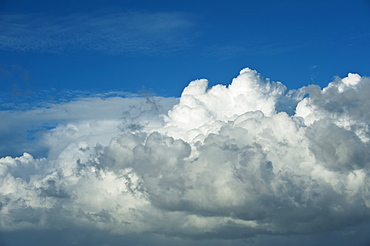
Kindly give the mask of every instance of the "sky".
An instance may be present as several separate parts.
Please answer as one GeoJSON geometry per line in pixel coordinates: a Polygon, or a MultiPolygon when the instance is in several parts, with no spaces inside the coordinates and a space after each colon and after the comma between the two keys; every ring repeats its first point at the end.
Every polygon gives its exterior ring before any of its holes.
{"type": "Polygon", "coordinates": [[[245,0],[213,1],[146,1],[91,1],[1,0],[0,8],[0,245],[91,245],[96,246],[133,245],[254,245],[370,245],[370,113],[370,28],[370,2],[366,0],[342,1],[245,0]]]}
{"type": "Polygon", "coordinates": [[[136,93],[144,91],[164,96],[180,96],[183,88],[193,79],[206,78],[213,84],[227,84],[237,75],[239,70],[249,67],[276,81],[282,81],[290,88],[296,89],[309,84],[317,84],[324,86],[336,76],[344,77],[349,72],[359,73],[363,76],[369,75],[369,42],[370,2],[365,0],[345,1],[294,1],[290,0],[278,1],[267,0],[255,1],[185,1],[66,1],[38,1],[4,0],[0,2],[1,20],[1,40],[0,49],[2,77],[1,91],[11,92],[22,95],[41,90],[119,90],[136,93]]]}

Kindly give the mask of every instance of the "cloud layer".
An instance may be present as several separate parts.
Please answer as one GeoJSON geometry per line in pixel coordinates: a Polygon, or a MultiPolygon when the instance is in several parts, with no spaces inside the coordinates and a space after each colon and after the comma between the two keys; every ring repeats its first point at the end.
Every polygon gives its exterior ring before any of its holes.
{"type": "Polygon", "coordinates": [[[72,14],[65,16],[49,16],[37,14],[3,14],[1,20],[0,49],[7,50],[25,51],[48,52],[56,53],[79,50],[90,50],[106,52],[108,53],[149,54],[176,50],[185,45],[192,36],[190,31],[195,24],[191,16],[180,12],[153,12],[149,13],[141,12],[115,12],[107,13],[102,11],[88,14],[72,14]]]}
{"type": "MultiPolygon", "coordinates": [[[[0,209],[1,216],[0,229],[4,231],[23,230],[33,228],[56,230],[70,228],[105,231],[118,235],[151,234],[189,238],[226,239],[251,238],[260,235],[308,234],[335,230],[369,221],[370,209],[369,103],[370,79],[353,73],[342,79],[338,78],[323,89],[313,85],[292,92],[279,82],[273,82],[247,67],[228,86],[218,85],[208,89],[208,80],[195,80],[185,88],[179,101],[164,99],[117,99],[106,100],[92,99],[23,112],[14,111],[12,122],[21,119],[32,122],[32,118],[53,116],[60,123],[40,133],[34,143],[42,143],[48,154],[41,158],[34,157],[31,151],[17,157],[4,157],[0,159],[0,209]],[[118,105],[128,108],[123,116],[113,120],[109,113],[104,114],[92,110],[100,107],[103,112],[109,112],[111,106],[117,110],[118,105]],[[61,108],[71,110],[69,114],[61,115],[61,108]],[[86,112],[83,118],[77,112],[86,112]]],[[[3,132],[10,128],[3,125],[3,132]]]]}

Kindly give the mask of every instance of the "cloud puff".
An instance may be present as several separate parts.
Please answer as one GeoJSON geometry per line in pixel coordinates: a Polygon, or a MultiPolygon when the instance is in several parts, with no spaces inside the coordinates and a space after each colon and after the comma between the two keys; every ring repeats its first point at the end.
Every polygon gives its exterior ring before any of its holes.
{"type": "Polygon", "coordinates": [[[338,78],[323,89],[313,86],[294,91],[288,90],[283,84],[266,79],[251,69],[245,69],[227,86],[219,85],[209,88],[206,80],[193,81],[184,90],[178,103],[158,120],[159,111],[149,117],[135,120],[135,115],[153,111],[151,102],[147,107],[133,107],[127,117],[129,123],[122,126],[125,131],[111,138],[109,143],[88,137],[89,131],[83,130],[96,123],[99,135],[110,128],[100,120],[88,123],[66,123],[43,133],[43,140],[48,141],[49,155],[44,158],[36,158],[27,153],[15,158],[7,157],[0,158],[0,182],[1,230],[17,230],[31,228],[46,228],[56,230],[64,228],[74,228],[104,231],[126,236],[136,233],[148,235],[154,234],[189,238],[226,239],[249,238],[262,235],[308,234],[341,229],[368,221],[370,215],[369,142],[368,92],[370,80],[354,74],[342,79],[338,78]],[[157,119],[159,123],[150,125],[150,119],[157,119]]]}

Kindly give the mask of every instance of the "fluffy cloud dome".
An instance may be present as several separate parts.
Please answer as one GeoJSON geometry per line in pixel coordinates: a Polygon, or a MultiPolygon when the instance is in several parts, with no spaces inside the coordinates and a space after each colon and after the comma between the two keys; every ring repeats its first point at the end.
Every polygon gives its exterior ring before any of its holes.
{"type": "MultiPolygon", "coordinates": [[[[247,238],[265,234],[312,233],[332,230],[358,224],[369,219],[370,213],[369,147],[370,100],[367,95],[370,88],[370,79],[352,73],[342,79],[338,78],[324,89],[312,86],[295,91],[289,90],[280,82],[274,82],[264,78],[254,70],[246,68],[227,86],[219,85],[209,88],[207,80],[195,80],[185,88],[179,101],[166,113],[148,114],[147,107],[136,107],[139,116],[142,108],[146,117],[132,117],[127,113],[121,133],[114,135],[109,142],[99,142],[99,138],[80,137],[65,139],[62,148],[53,141],[48,146],[50,155],[43,158],[34,158],[30,152],[14,158],[8,156],[0,159],[0,198],[1,230],[17,230],[29,228],[91,228],[122,235],[134,233],[152,233],[193,238],[247,238]],[[152,118],[156,124],[149,124],[152,118]]],[[[57,134],[64,137],[70,130],[65,123],[42,134],[46,144],[57,134]]],[[[74,131],[88,135],[95,130],[93,123],[90,128],[77,121],[74,131]]],[[[157,105],[168,105],[168,102],[158,101],[157,105]]],[[[96,124],[102,134],[102,124],[96,124]]]]}

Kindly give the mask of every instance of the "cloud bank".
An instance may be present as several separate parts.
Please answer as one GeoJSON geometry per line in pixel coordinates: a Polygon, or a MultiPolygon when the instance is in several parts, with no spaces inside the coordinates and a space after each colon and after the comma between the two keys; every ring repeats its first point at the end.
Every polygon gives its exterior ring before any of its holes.
{"type": "MultiPolygon", "coordinates": [[[[184,90],[179,101],[164,99],[131,99],[131,106],[119,99],[106,100],[92,99],[23,112],[1,112],[16,115],[9,123],[21,119],[26,122],[38,117],[58,116],[50,117],[61,122],[51,128],[41,131],[34,143],[43,145],[48,153],[37,159],[30,151],[16,157],[7,156],[0,159],[0,231],[13,231],[33,229],[63,230],[67,229],[105,231],[116,235],[153,235],[194,239],[246,239],[264,235],[310,234],[341,229],[362,224],[370,219],[370,158],[369,103],[370,79],[351,73],[345,79],[337,78],[323,89],[313,85],[296,90],[289,90],[281,83],[264,78],[254,70],[246,68],[228,86],[220,85],[208,88],[208,81],[204,79],[191,82],[184,90]],[[93,110],[106,104],[102,111],[109,112],[109,107],[129,108],[119,118],[113,120],[109,113],[103,114],[93,110]],[[61,108],[72,110],[70,114],[61,115],[61,108]],[[83,111],[85,116],[77,115],[83,111]]],[[[3,135],[10,127],[2,125],[3,135]]]]}

